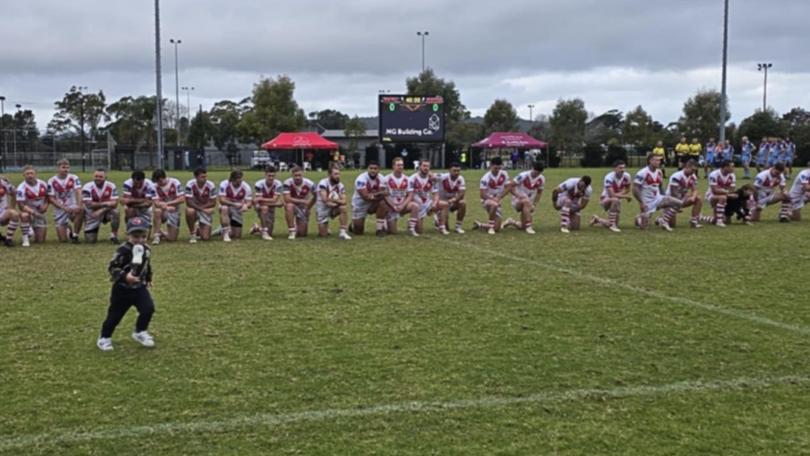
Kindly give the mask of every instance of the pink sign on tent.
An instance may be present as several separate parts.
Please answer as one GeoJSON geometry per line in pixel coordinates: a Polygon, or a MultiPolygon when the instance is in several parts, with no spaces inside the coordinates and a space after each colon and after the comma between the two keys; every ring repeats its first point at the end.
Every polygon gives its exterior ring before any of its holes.
{"type": "Polygon", "coordinates": [[[472,145],[472,147],[489,149],[506,148],[536,149],[547,148],[547,143],[536,139],[526,133],[516,132],[493,132],[486,138],[472,145]]]}

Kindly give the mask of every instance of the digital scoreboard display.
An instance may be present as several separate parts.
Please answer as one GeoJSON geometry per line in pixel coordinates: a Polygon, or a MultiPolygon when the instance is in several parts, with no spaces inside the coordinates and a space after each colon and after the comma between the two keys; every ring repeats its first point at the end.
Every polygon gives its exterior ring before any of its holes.
{"type": "Polygon", "coordinates": [[[379,129],[380,141],[384,143],[396,143],[443,142],[445,137],[444,101],[442,96],[429,97],[400,95],[379,95],[379,129]]]}

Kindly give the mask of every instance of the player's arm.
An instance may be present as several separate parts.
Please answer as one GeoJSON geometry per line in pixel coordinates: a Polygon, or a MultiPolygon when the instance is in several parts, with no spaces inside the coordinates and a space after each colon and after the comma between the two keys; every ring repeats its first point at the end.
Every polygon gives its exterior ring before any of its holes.
{"type": "Polygon", "coordinates": [[[316,203],[317,197],[315,193],[316,192],[311,192],[308,200],[304,200],[307,206],[307,210],[310,210],[316,203]]]}
{"type": "Polygon", "coordinates": [[[453,198],[452,197],[453,203],[456,203],[464,200],[466,195],[466,190],[465,188],[461,188],[458,192],[456,196],[453,198]]]}
{"type": "Polygon", "coordinates": [[[56,196],[49,184],[48,193],[48,201],[56,208],[64,210],[68,210],[67,209],[56,196]]]}
{"type": "Polygon", "coordinates": [[[632,193],[634,198],[643,206],[642,195],[642,191],[641,186],[637,183],[635,181],[632,185],[632,193]]]}
{"type": "Polygon", "coordinates": [[[560,188],[558,187],[557,187],[553,189],[552,194],[552,202],[555,208],[555,209],[559,209],[559,206],[557,206],[558,197],[561,192],[560,188]]]}
{"type": "Polygon", "coordinates": [[[539,205],[543,191],[542,187],[537,190],[537,195],[536,193],[535,197],[532,202],[533,206],[536,207],[539,205]]]}
{"type": "Polygon", "coordinates": [[[377,197],[377,193],[370,193],[366,184],[361,184],[357,186],[357,190],[363,200],[369,202],[373,202],[377,197]]]}
{"type": "Polygon", "coordinates": [[[580,211],[586,208],[587,207],[590,200],[590,198],[586,196],[580,197],[579,208],[580,211]]]}

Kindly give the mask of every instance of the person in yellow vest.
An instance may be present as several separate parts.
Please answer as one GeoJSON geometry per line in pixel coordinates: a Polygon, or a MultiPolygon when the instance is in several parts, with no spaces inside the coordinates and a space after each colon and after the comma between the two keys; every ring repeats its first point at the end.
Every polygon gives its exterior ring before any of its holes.
{"type": "Polygon", "coordinates": [[[661,165],[660,170],[661,168],[664,177],[666,177],[666,171],[665,167],[666,159],[666,152],[662,141],[658,140],[656,144],[652,151],[652,154],[661,158],[661,165]]]}
{"type": "Polygon", "coordinates": [[[688,160],[688,156],[690,151],[690,147],[685,136],[682,136],[678,144],[676,145],[675,150],[678,171],[682,169],[684,164],[688,160]]]}
{"type": "MultiPolygon", "coordinates": [[[[689,154],[688,159],[694,160],[696,162],[700,162],[700,157],[702,153],[702,146],[697,138],[695,137],[692,142],[689,146],[689,154]]],[[[696,170],[696,178],[700,179],[699,178],[699,172],[700,171],[696,170]]]]}

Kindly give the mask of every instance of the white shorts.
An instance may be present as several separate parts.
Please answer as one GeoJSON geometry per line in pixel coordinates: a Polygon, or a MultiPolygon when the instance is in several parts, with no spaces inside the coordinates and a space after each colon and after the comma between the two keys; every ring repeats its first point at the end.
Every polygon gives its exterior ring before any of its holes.
{"type": "MultiPolygon", "coordinates": [[[[401,216],[402,214],[395,212],[389,205],[389,210],[387,216],[387,220],[398,220],[401,216]]],[[[394,197],[396,198],[393,198],[395,203],[397,204],[401,204],[402,203],[404,199],[398,198],[394,197]]],[[[402,212],[406,214],[410,211],[406,207],[402,212]]]]}
{"type": "Polygon", "coordinates": [[[294,214],[296,222],[303,222],[305,225],[308,224],[310,212],[306,205],[294,205],[294,214]]]}
{"type": "Polygon", "coordinates": [[[643,201],[647,209],[644,213],[645,215],[650,216],[656,212],[667,197],[661,194],[659,194],[653,198],[648,198],[643,201]]]}
{"type": "MultiPolygon", "coordinates": [[[[135,212],[135,217],[139,217],[145,220],[150,226],[152,222],[152,206],[144,208],[132,208],[135,212]]],[[[128,220],[132,218],[132,217],[126,219],[128,220]]]]}
{"type": "Polygon", "coordinates": [[[244,215],[240,209],[240,207],[228,206],[228,215],[230,222],[231,227],[235,225],[237,226],[241,226],[244,224],[243,219],[243,215],[244,215]]]}
{"type": "MultiPolygon", "coordinates": [[[[511,207],[517,212],[521,212],[521,210],[517,208],[519,202],[523,201],[527,201],[524,199],[518,199],[513,197],[511,201],[511,207]]],[[[530,201],[529,199],[528,204],[531,204],[531,200],[530,201]]]]}
{"type": "Polygon", "coordinates": [[[118,209],[106,210],[103,213],[100,217],[94,217],[94,210],[88,209],[90,208],[85,208],[85,232],[91,232],[99,229],[100,225],[108,223],[114,218],[118,218],[118,209]]]}
{"type": "Polygon", "coordinates": [[[761,190],[757,192],[756,199],[757,203],[757,208],[762,209],[769,205],[774,204],[778,202],[775,198],[777,193],[773,191],[761,190]]]}
{"type": "Polygon", "coordinates": [[[418,214],[419,219],[421,219],[427,216],[433,209],[433,202],[432,200],[428,200],[428,201],[421,203],[419,207],[419,216],[418,214]]]}
{"type": "MultiPolygon", "coordinates": [[[[63,226],[69,224],[71,221],[70,214],[64,210],[60,208],[54,208],[54,220],[56,226],[63,226]]],[[[74,208],[77,206],[67,206],[70,208],[74,208]]]]}
{"type": "MultiPolygon", "coordinates": [[[[600,198],[600,204],[602,208],[606,211],[609,211],[612,205],[613,204],[609,201],[610,197],[605,196],[600,198]]],[[[618,201],[617,206],[617,210],[621,210],[621,198],[619,198],[618,201]]]]}
{"type": "Polygon", "coordinates": [[[162,213],[162,217],[161,223],[177,228],[180,226],[180,215],[179,211],[172,212],[164,211],[162,213]]]}
{"type": "Polygon", "coordinates": [[[207,226],[212,226],[213,220],[212,214],[207,213],[202,210],[195,210],[197,224],[207,226]]]}
{"type": "Polygon", "coordinates": [[[556,205],[561,208],[567,204],[570,204],[571,210],[573,212],[580,212],[579,204],[574,203],[574,201],[565,193],[558,194],[556,205]]]}
{"type": "Polygon", "coordinates": [[[338,217],[340,213],[340,207],[329,207],[324,204],[318,203],[316,206],[316,220],[319,225],[328,224],[329,220],[338,217]]]}
{"type": "MultiPolygon", "coordinates": [[[[362,219],[372,214],[368,213],[372,207],[373,203],[362,199],[358,200],[352,199],[352,219],[355,220],[362,219]]],[[[380,204],[385,204],[381,202],[380,204]]]]}
{"type": "Polygon", "coordinates": [[[806,193],[798,197],[792,196],[791,199],[792,203],[792,207],[794,211],[801,210],[807,202],[810,202],[810,194],[806,193]]]}
{"type": "Polygon", "coordinates": [[[34,228],[47,228],[48,224],[47,218],[45,214],[37,213],[32,216],[31,225],[34,228]]]}

